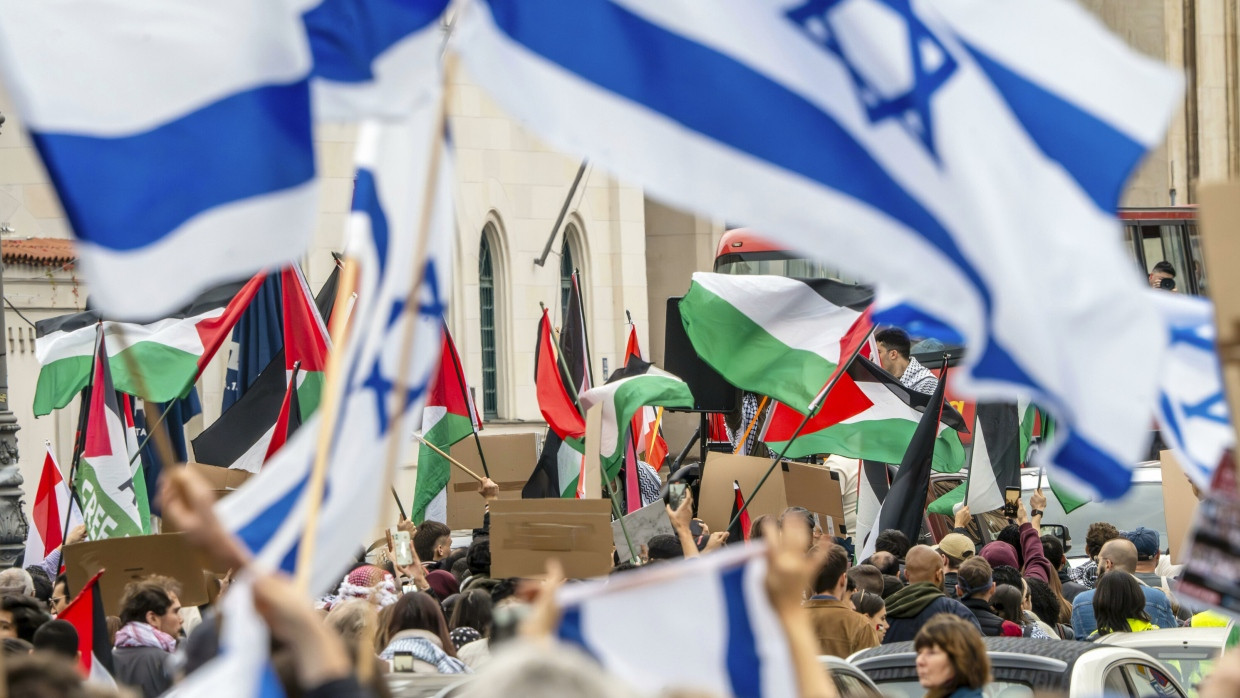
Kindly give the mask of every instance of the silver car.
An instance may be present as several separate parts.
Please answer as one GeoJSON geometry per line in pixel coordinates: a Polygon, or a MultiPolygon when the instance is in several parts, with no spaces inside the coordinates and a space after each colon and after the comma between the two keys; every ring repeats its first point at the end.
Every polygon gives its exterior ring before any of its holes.
{"type": "Polygon", "coordinates": [[[866,674],[843,659],[828,655],[822,655],[818,658],[820,665],[829,670],[840,698],[878,698],[882,695],[879,689],[869,678],[866,674]]]}
{"type": "MultiPolygon", "coordinates": [[[[1187,693],[1163,664],[1144,652],[1123,647],[1071,641],[997,637],[984,638],[991,664],[993,682],[983,691],[987,698],[1027,698],[1039,693],[1057,693],[1072,696],[1096,696],[1145,698],[1151,696],[1187,698],[1187,693]]],[[[887,645],[857,653],[849,658],[849,662],[866,673],[884,695],[893,698],[922,698],[926,691],[919,685],[915,665],[916,654],[911,641],[887,645]]]]}
{"type": "Polygon", "coordinates": [[[1157,658],[1187,691],[1190,698],[1195,698],[1197,685],[1213,668],[1214,663],[1223,651],[1237,645],[1240,640],[1240,630],[1233,622],[1224,627],[1177,628],[1136,633],[1115,633],[1100,638],[1097,643],[1139,650],[1157,658]]]}

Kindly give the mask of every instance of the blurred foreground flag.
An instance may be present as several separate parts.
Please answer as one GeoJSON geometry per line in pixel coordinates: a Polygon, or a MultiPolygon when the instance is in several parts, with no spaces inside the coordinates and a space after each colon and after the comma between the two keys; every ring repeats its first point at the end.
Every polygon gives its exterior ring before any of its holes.
{"type": "Polygon", "coordinates": [[[215,2],[104,0],[52,0],[35,3],[0,0],[0,69],[58,193],[77,239],[77,249],[95,304],[110,315],[126,319],[161,318],[212,284],[232,280],[295,257],[305,248],[315,227],[316,193],[308,80],[312,62],[298,3],[291,1],[222,0],[215,2]]]}
{"type": "Polygon", "coordinates": [[[1158,319],[1124,250],[1114,214],[1125,179],[1150,147],[1160,141],[1181,83],[1170,70],[1132,52],[1073,2],[1057,0],[723,0],[706,4],[688,0],[480,0],[461,10],[459,47],[470,73],[506,109],[560,148],[580,152],[661,200],[716,219],[741,221],[773,239],[914,300],[875,322],[932,321],[955,329],[969,348],[956,382],[962,394],[998,400],[1031,398],[1061,419],[1060,441],[1043,454],[1104,496],[1119,496],[1130,486],[1129,464],[1138,460],[1155,399],[1162,340],[1158,319]]]}
{"type": "Polygon", "coordinates": [[[1232,427],[1217,350],[1213,304],[1208,300],[1160,291],[1150,290],[1149,294],[1162,312],[1168,335],[1169,348],[1162,364],[1157,416],[1163,439],[1172,449],[1185,472],[1202,490],[1210,487],[1218,464],[1227,450],[1235,447],[1235,433],[1232,427]]]}
{"type": "Polygon", "coordinates": [[[557,596],[563,612],[558,638],[580,646],[614,675],[622,677],[642,694],[654,694],[680,687],[705,695],[760,696],[792,696],[797,694],[791,658],[782,627],[771,605],[764,585],[767,566],[764,545],[737,545],[709,555],[632,572],[610,579],[565,586],[557,596]],[[675,652],[651,653],[648,649],[655,644],[677,648],[675,652]]]}

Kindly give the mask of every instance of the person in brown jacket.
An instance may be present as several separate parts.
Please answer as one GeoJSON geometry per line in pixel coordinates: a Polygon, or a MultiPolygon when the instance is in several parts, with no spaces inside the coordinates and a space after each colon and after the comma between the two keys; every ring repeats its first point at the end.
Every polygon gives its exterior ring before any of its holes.
{"type": "Polygon", "coordinates": [[[864,616],[855,611],[846,596],[849,559],[845,550],[837,545],[831,545],[824,564],[815,579],[814,594],[805,605],[810,614],[819,642],[821,654],[847,657],[857,651],[877,646],[879,641],[875,630],[864,616]]]}

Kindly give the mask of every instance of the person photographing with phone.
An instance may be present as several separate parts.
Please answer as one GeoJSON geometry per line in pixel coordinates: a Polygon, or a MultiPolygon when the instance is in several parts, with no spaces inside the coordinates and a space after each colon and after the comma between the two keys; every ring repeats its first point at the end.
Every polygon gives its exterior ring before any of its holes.
{"type": "Polygon", "coordinates": [[[978,554],[993,567],[1010,566],[1020,570],[1022,575],[1050,583],[1051,575],[1056,574],[1044,552],[1040,536],[1040,526],[1047,500],[1040,487],[1030,497],[1031,511],[1027,512],[1018,488],[1008,488],[1005,494],[1004,514],[1018,526],[1020,550],[1005,541],[994,541],[983,546],[978,554]]]}

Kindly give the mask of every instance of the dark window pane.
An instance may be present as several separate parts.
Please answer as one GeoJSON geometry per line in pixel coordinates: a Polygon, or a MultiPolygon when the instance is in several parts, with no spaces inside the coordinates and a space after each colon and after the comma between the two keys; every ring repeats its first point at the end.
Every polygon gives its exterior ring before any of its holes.
{"type": "Polygon", "coordinates": [[[483,370],[483,418],[488,420],[497,419],[498,388],[497,379],[497,358],[495,334],[495,290],[493,264],[488,234],[484,231],[481,242],[479,257],[479,282],[481,346],[483,370]]]}

